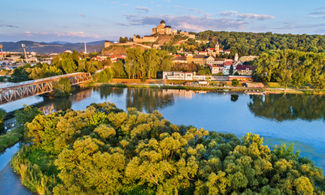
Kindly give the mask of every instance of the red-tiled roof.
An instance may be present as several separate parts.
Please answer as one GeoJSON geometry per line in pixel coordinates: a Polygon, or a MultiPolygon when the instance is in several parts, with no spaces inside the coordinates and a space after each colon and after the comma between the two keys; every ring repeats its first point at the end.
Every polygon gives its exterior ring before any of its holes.
{"type": "Polygon", "coordinates": [[[225,61],[224,64],[226,66],[233,65],[233,62],[229,61],[225,61]]]}

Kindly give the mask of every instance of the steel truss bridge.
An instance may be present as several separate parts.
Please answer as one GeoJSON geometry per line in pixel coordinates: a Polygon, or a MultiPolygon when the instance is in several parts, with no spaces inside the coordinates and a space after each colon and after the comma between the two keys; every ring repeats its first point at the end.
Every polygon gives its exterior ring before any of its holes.
{"type": "Polygon", "coordinates": [[[69,78],[71,85],[77,85],[82,83],[87,82],[92,80],[92,77],[90,73],[79,72],[75,73],[74,73],[45,78],[36,80],[28,81],[12,84],[6,86],[0,87],[0,104],[2,104],[10,102],[27,97],[32,96],[45,94],[53,91],[53,87],[55,82],[57,82],[62,78],[69,78]]]}

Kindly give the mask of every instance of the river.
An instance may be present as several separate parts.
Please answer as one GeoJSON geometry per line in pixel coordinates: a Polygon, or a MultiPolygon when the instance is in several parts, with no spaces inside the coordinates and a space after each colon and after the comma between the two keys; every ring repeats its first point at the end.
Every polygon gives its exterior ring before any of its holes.
{"type": "MultiPolygon", "coordinates": [[[[68,109],[81,110],[86,108],[89,104],[110,101],[120,108],[135,107],[139,110],[145,112],[150,112],[157,110],[162,113],[165,118],[173,123],[178,124],[191,125],[213,131],[232,133],[242,136],[249,132],[259,134],[264,137],[264,143],[270,146],[284,144],[289,144],[294,143],[294,149],[300,152],[300,154],[313,160],[317,166],[325,170],[325,96],[299,95],[271,95],[259,96],[242,94],[203,92],[197,92],[184,90],[133,88],[118,88],[104,86],[100,87],[87,89],[74,93],[71,97],[63,98],[50,99],[37,96],[2,105],[0,107],[10,112],[23,107],[24,104],[37,106],[43,111],[48,113],[57,110],[68,109]]],[[[7,192],[7,194],[30,194],[30,192],[21,186],[19,178],[13,174],[8,164],[13,154],[18,151],[19,145],[17,144],[0,155],[0,192],[7,192]]]]}

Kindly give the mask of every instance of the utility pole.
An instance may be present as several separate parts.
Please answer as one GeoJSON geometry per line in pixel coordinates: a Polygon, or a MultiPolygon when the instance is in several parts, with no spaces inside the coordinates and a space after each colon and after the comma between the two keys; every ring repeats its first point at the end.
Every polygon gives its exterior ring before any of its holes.
{"type": "Polygon", "coordinates": [[[3,50],[3,46],[4,45],[0,44],[1,56],[2,61],[4,58],[3,50]]]}
{"type": "Polygon", "coordinates": [[[28,59],[27,58],[26,48],[25,44],[21,44],[22,47],[24,51],[25,61],[26,63],[28,59]]]}

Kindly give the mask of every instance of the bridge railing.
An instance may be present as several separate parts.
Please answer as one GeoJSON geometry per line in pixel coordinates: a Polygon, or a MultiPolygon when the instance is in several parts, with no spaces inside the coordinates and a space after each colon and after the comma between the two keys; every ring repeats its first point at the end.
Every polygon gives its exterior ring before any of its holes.
{"type": "Polygon", "coordinates": [[[39,95],[47,93],[53,91],[53,84],[58,81],[62,78],[69,78],[70,80],[71,85],[76,85],[80,84],[84,82],[91,81],[92,77],[90,73],[78,72],[79,73],[74,73],[56,76],[35,80],[22,82],[18,83],[5,87],[0,87],[0,104],[2,104],[30,96],[39,95]]]}

